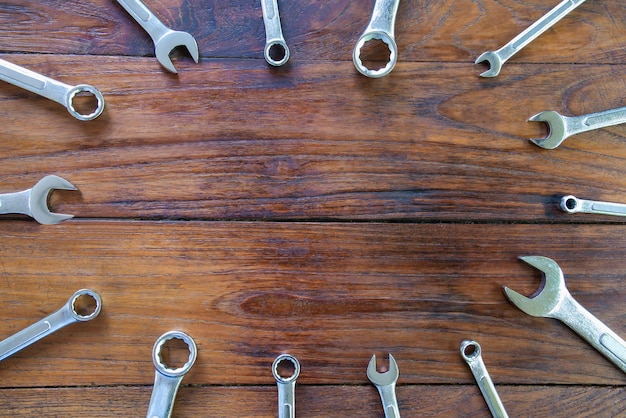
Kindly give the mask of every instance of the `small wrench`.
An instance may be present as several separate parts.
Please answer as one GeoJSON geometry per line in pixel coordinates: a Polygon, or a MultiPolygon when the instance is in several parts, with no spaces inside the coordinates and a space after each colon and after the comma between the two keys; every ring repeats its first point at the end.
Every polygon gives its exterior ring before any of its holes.
{"type": "Polygon", "coordinates": [[[498,75],[504,63],[514,55],[577,7],[581,5],[586,0],[564,0],[556,6],[529,27],[514,38],[508,43],[496,51],[488,51],[482,54],[476,59],[475,64],[487,61],[491,68],[479,75],[483,77],[494,77],[498,75]]]}
{"type": "Polygon", "coordinates": [[[194,340],[186,333],[179,331],[169,331],[158,338],[153,347],[152,357],[155,368],[155,380],[146,418],[167,418],[171,417],[176,396],[184,375],[187,374],[195,362],[197,354],[197,348],[194,340]],[[188,361],[181,367],[176,369],[170,368],[164,363],[161,357],[161,351],[165,343],[172,339],[179,339],[183,341],[187,344],[189,351],[188,361]]]}
{"type": "Polygon", "coordinates": [[[78,190],[70,182],[60,177],[52,175],[48,175],[41,179],[35,186],[30,189],[20,192],[0,194],[0,214],[23,214],[32,217],[41,224],[56,224],[60,222],[73,217],[72,215],[52,213],[48,207],[48,196],[54,189],[67,190],[78,190]]]}
{"type": "Polygon", "coordinates": [[[461,356],[467,363],[475,379],[492,415],[495,418],[509,418],[506,412],[485,365],[482,359],[480,345],[475,341],[466,340],[461,343],[460,350],[461,356]]]}
{"type": "Polygon", "coordinates": [[[277,383],[278,391],[278,418],[295,418],[295,390],[296,380],[300,372],[300,364],[296,358],[288,354],[282,354],[274,360],[272,367],[272,373],[277,383]],[[291,362],[294,369],[292,376],[284,377],[279,374],[278,368],[280,364],[287,361],[291,362]]]}
{"type": "Polygon", "coordinates": [[[528,298],[504,286],[504,292],[511,303],[527,314],[536,317],[546,317],[560,320],[577,333],[624,372],[626,372],[626,342],[595,317],[573,298],[566,287],[563,272],[554,260],[539,256],[519,257],[523,261],[540,270],[543,274],[543,285],[536,294],[528,298]]]}
{"type": "Polygon", "coordinates": [[[116,0],[143,28],[151,37],[155,45],[155,54],[158,61],[164,68],[173,73],[178,73],[171,60],[170,54],[176,47],[185,46],[193,59],[197,64],[199,59],[199,51],[196,41],[192,35],[187,32],[181,31],[175,31],[165,26],[151,10],[140,0],[116,0]]]}
{"type": "Polygon", "coordinates": [[[395,391],[396,383],[399,376],[399,370],[396,362],[393,356],[389,353],[389,370],[384,373],[378,373],[376,365],[376,356],[373,355],[368,365],[367,372],[367,377],[376,387],[380,395],[385,415],[386,418],[400,418],[400,414],[395,391]]]}
{"type": "Polygon", "coordinates": [[[625,107],[574,117],[569,117],[563,116],[555,111],[547,111],[541,112],[529,118],[529,121],[542,122],[546,122],[549,128],[549,133],[547,137],[543,139],[531,139],[532,142],[541,147],[547,149],[555,149],[568,137],[576,134],[620,124],[626,123],[626,107],[625,107]]]}
{"type": "Polygon", "coordinates": [[[89,321],[97,317],[101,310],[101,299],[99,294],[92,290],[86,289],[81,289],[73,294],[63,307],[50,315],[20,331],[4,340],[0,342],[0,361],[1,361],[36,342],[48,335],[72,323],[89,321]],[[96,302],[93,307],[89,306],[82,300],[85,296],[92,299],[96,302]],[[87,310],[89,308],[89,312],[82,312],[87,310]]]}
{"type": "Polygon", "coordinates": [[[622,216],[626,216],[626,204],[598,201],[580,199],[572,195],[562,197],[560,204],[561,209],[566,212],[572,214],[582,212],[580,213],[600,214],[622,216]]]}
{"type": "Polygon", "coordinates": [[[277,0],[261,0],[262,11],[266,34],[266,42],[264,50],[264,56],[267,62],[274,66],[280,66],[286,63],[289,58],[289,50],[283,35],[281,25],[277,0]]]}
{"type": "Polygon", "coordinates": [[[373,78],[377,78],[385,76],[392,71],[397,61],[397,47],[394,36],[396,16],[400,0],[376,0],[374,6],[373,13],[368,25],[363,33],[358,40],[353,51],[353,62],[357,70],[364,75],[373,78]],[[373,40],[379,40],[386,44],[389,50],[389,60],[383,68],[375,70],[369,69],[364,65],[360,57],[363,46],[373,40]]]}
{"type": "Polygon", "coordinates": [[[104,109],[104,99],[100,91],[91,85],[83,84],[71,86],[4,60],[0,59],[0,79],[6,82],[34,93],[53,101],[63,105],[74,118],[83,121],[93,120],[101,114],[104,109]],[[76,110],[74,106],[74,100],[76,96],[85,93],[89,94],[95,97],[97,101],[96,108],[92,113],[84,114],[76,110]]]}

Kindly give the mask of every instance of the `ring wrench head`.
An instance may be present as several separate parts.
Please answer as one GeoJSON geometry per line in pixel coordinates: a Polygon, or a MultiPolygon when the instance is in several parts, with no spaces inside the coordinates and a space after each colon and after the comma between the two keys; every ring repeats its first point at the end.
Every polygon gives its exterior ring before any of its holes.
{"type": "Polygon", "coordinates": [[[559,205],[562,210],[570,214],[579,213],[582,209],[582,204],[580,200],[576,197],[572,195],[568,195],[562,197],[559,205]]]}
{"type": "Polygon", "coordinates": [[[369,31],[361,35],[353,51],[353,62],[357,70],[362,74],[368,77],[375,78],[379,78],[385,76],[391,72],[395,66],[397,61],[397,46],[393,37],[387,33],[382,31],[369,31]],[[382,41],[387,47],[389,51],[389,59],[385,66],[379,69],[368,69],[361,59],[361,50],[365,45],[367,43],[374,40],[382,41]]]}
{"type": "Polygon", "coordinates": [[[104,98],[101,92],[93,86],[85,84],[78,84],[80,85],[72,86],[67,92],[65,99],[65,106],[70,114],[75,118],[82,121],[89,121],[98,117],[104,111],[104,98]],[[89,113],[83,113],[77,110],[74,104],[74,100],[78,96],[85,93],[92,96],[96,99],[96,105],[94,110],[89,113]]]}
{"type": "Polygon", "coordinates": [[[54,190],[77,190],[75,186],[68,181],[60,177],[52,175],[48,175],[43,178],[31,188],[29,199],[29,208],[33,218],[41,224],[55,224],[73,217],[73,215],[55,213],[51,212],[48,206],[48,200],[50,193],[54,190]]]}
{"type": "Polygon", "coordinates": [[[275,379],[278,383],[290,383],[296,380],[299,375],[300,371],[300,363],[296,358],[291,355],[287,354],[280,354],[274,361],[272,367],[272,372],[275,379]],[[289,376],[285,377],[281,375],[278,369],[280,365],[286,361],[291,363],[294,369],[293,373],[289,376]]]}
{"type": "Polygon", "coordinates": [[[94,291],[89,289],[81,289],[74,293],[68,301],[68,307],[75,321],[80,322],[90,321],[99,315],[102,307],[102,301],[100,295],[94,291]]]}
{"type": "Polygon", "coordinates": [[[179,331],[169,331],[158,338],[153,347],[152,358],[156,371],[168,377],[181,377],[188,373],[195,362],[197,355],[197,347],[194,340],[186,333],[179,331]],[[161,352],[166,342],[173,339],[179,339],[186,343],[189,350],[189,357],[187,362],[183,366],[176,368],[171,368],[166,365],[162,359],[161,352]]]}
{"type": "Polygon", "coordinates": [[[290,54],[288,46],[284,40],[277,40],[266,43],[264,50],[264,56],[266,60],[270,65],[277,66],[281,66],[285,64],[289,59],[290,54]]]}
{"type": "Polygon", "coordinates": [[[546,149],[555,149],[569,136],[567,133],[565,117],[555,111],[543,111],[529,118],[528,121],[537,122],[544,122],[548,127],[549,132],[546,138],[534,138],[530,140],[540,147],[546,149]]]}

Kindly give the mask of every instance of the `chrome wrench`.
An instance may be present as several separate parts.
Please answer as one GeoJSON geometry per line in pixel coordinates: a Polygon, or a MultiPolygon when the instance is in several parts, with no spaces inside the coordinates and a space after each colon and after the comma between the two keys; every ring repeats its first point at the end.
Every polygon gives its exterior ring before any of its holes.
{"type": "Polygon", "coordinates": [[[4,60],[0,59],[0,79],[6,82],[34,93],[53,101],[63,105],[74,118],[83,121],[93,120],[101,114],[104,109],[104,99],[100,91],[91,85],[83,84],[72,86],[53,79],[4,60]],[[74,100],[77,95],[85,93],[91,95],[96,98],[97,103],[94,112],[84,114],[76,110],[74,104],[74,100]]]}
{"type": "Polygon", "coordinates": [[[572,195],[562,197],[560,204],[561,209],[566,212],[571,214],[576,213],[603,214],[607,215],[626,216],[626,204],[598,201],[580,199],[572,195]]]}
{"type": "Polygon", "coordinates": [[[152,357],[155,368],[155,380],[146,418],[167,418],[171,417],[176,396],[183,378],[189,371],[195,362],[197,355],[197,348],[194,340],[186,333],[179,331],[169,331],[158,338],[153,347],[152,357]],[[165,343],[172,339],[179,339],[183,341],[187,344],[189,351],[188,361],[182,367],[173,369],[167,366],[163,361],[161,354],[162,349],[165,343]]]}
{"type": "Polygon", "coordinates": [[[396,383],[399,376],[399,370],[396,362],[393,356],[389,353],[389,370],[384,373],[378,373],[376,366],[376,356],[373,355],[368,365],[367,372],[367,377],[376,387],[380,395],[385,415],[386,418],[400,418],[399,409],[395,391],[396,383]]]}
{"type": "Polygon", "coordinates": [[[573,135],[593,130],[626,123],[626,107],[613,109],[595,113],[572,117],[561,116],[557,111],[547,111],[541,112],[529,118],[529,121],[544,122],[549,126],[549,133],[547,137],[542,139],[531,139],[532,142],[541,147],[547,149],[553,149],[559,146],[564,140],[573,135]]]}
{"type": "Polygon", "coordinates": [[[397,47],[394,34],[395,28],[395,21],[400,0],[376,0],[374,6],[373,13],[368,25],[363,33],[358,40],[353,51],[353,62],[357,70],[362,74],[368,77],[377,78],[385,76],[392,71],[397,61],[397,47]],[[376,70],[367,68],[363,63],[360,56],[363,46],[373,40],[380,40],[388,47],[390,55],[385,67],[376,70]]]}
{"type": "Polygon", "coordinates": [[[296,358],[288,354],[282,354],[275,359],[272,366],[272,373],[277,383],[278,391],[278,418],[295,418],[295,390],[296,380],[300,372],[300,364],[296,358]],[[278,369],[283,362],[289,362],[292,364],[294,371],[288,378],[281,375],[278,369]]]}
{"type": "Polygon", "coordinates": [[[488,51],[482,54],[476,59],[475,64],[487,61],[491,68],[479,75],[483,77],[494,77],[498,75],[505,62],[527,45],[559,21],[574,9],[582,4],[586,0],[564,0],[522,32],[501,48],[495,51],[488,51]]]}
{"type": "Polygon", "coordinates": [[[504,286],[504,292],[511,303],[527,314],[536,317],[546,317],[560,320],[577,333],[597,350],[623,371],[626,372],[626,342],[588,311],[573,298],[566,287],[563,272],[554,260],[539,256],[528,256],[519,258],[523,261],[540,270],[543,274],[544,282],[538,293],[528,298],[504,286]]]}
{"type": "Polygon", "coordinates": [[[101,310],[102,301],[99,294],[92,290],[86,289],[81,289],[73,294],[63,307],[50,315],[24,329],[0,342],[0,361],[1,361],[36,342],[48,335],[72,323],[89,321],[97,317],[101,310]],[[84,299],[90,299],[90,303],[85,303],[84,299]]]}
{"type": "Polygon", "coordinates": [[[491,413],[494,418],[509,418],[506,412],[485,365],[482,359],[480,345],[475,341],[466,340],[461,343],[460,350],[461,355],[468,365],[488,406],[491,413]]]}
{"type": "Polygon", "coordinates": [[[264,50],[264,57],[268,63],[274,66],[280,66],[286,63],[289,58],[289,50],[283,35],[281,25],[277,0],[261,0],[262,11],[266,34],[266,42],[264,50]]]}

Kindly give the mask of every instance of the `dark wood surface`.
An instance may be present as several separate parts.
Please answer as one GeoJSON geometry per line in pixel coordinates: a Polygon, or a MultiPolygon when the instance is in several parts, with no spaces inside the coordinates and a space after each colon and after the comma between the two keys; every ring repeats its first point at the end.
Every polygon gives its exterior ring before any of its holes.
{"type": "Polygon", "coordinates": [[[505,0],[427,2],[401,1],[395,30],[400,60],[390,76],[374,80],[356,73],[350,51],[370,18],[373,1],[279,2],[283,31],[292,55],[287,66],[272,69],[262,57],[265,37],[260,2],[153,0],[146,3],[170,27],[190,32],[197,39],[202,59],[197,65],[183,52],[174,53],[178,75],[169,74],[156,62],[152,41],[115,1],[10,1],[0,4],[0,57],[69,84],[89,83],[101,89],[107,103],[104,113],[92,122],[76,122],[61,105],[0,82],[0,193],[30,189],[43,175],[56,174],[72,182],[79,191],[55,191],[49,200],[53,211],[74,214],[74,219],[50,227],[16,215],[2,215],[0,271],[0,340],[59,308],[76,289],[89,287],[103,295],[103,312],[93,321],[66,327],[0,363],[0,416],[145,416],[154,378],[151,351],[156,337],[174,328],[188,332],[198,344],[198,358],[177,396],[174,417],[276,417],[277,394],[270,363],[283,351],[298,357],[302,367],[296,390],[297,416],[383,417],[379,396],[364,374],[370,357],[394,354],[400,369],[397,392],[402,416],[489,417],[489,411],[458,348],[463,339],[475,339],[510,417],[609,417],[626,415],[623,373],[559,321],[527,316],[508,302],[500,289],[505,285],[529,296],[540,286],[541,273],[517,259],[524,255],[544,255],[560,263],[572,296],[619,335],[626,336],[623,323],[626,294],[626,218],[564,213],[557,206],[562,195],[626,203],[626,129],[623,125],[577,135],[555,150],[542,150],[527,139],[547,135],[546,125],[526,121],[541,110],[555,110],[570,116],[626,106],[626,7],[622,0],[587,1],[505,64],[497,79],[479,78],[485,67],[472,63],[479,54],[503,45],[558,3],[505,0]]]}

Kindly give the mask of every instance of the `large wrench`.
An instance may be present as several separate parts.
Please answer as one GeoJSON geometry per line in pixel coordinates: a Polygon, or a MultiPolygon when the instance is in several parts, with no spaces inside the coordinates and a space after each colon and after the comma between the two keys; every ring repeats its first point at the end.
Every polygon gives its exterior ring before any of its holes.
{"type": "Polygon", "coordinates": [[[300,372],[300,364],[296,358],[288,354],[282,354],[274,360],[272,367],[272,373],[277,383],[278,391],[278,418],[295,418],[295,390],[296,380],[300,372]],[[290,376],[282,376],[278,370],[280,365],[285,362],[289,362],[292,364],[294,371],[290,376]]]}
{"type": "Polygon", "coordinates": [[[1,361],[52,333],[70,324],[77,322],[84,322],[94,319],[100,312],[102,303],[99,294],[92,290],[86,289],[81,289],[73,294],[63,307],[52,314],[33,324],[15,334],[0,342],[0,361],[1,361]],[[85,303],[87,298],[92,303],[85,303]]]}
{"type": "Polygon", "coordinates": [[[140,0],[116,0],[143,28],[151,37],[155,45],[155,54],[158,61],[164,68],[173,73],[178,73],[172,62],[169,54],[178,46],[185,46],[193,59],[197,64],[199,59],[199,52],[196,40],[188,32],[180,31],[175,31],[165,26],[151,10],[140,0]]]}
{"type": "Polygon", "coordinates": [[[560,320],[577,333],[624,372],[626,372],[626,342],[583,307],[573,298],[566,287],[563,273],[557,263],[551,259],[539,256],[527,256],[520,259],[543,272],[544,284],[537,294],[528,298],[504,286],[504,291],[510,302],[529,315],[537,317],[546,317],[560,320]]]}
{"type": "Polygon", "coordinates": [[[476,59],[475,64],[487,61],[491,68],[479,75],[483,77],[494,77],[498,75],[504,63],[514,55],[577,7],[581,5],[586,0],[564,0],[522,32],[501,48],[495,51],[488,51],[482,54],[476,59]]]}
{"type": "Polygon", "coordinates": [[[83,84],[72,86],[53,79],[4,60],[0,59],[0,80],[4,81],[34,93],[63,105],[74,118],[83,121],[93,120],[101,114],[104,109],[104,99],[100,91],[91,85],[83,84]],[[82,113],[76,110],[74,104],[74,100],[77,95],[85,93],[91,95],[97,99],[96,108],[90,113],[82,113]]]}
{"type": "Polygon", "coordinates": [[[626,216],[626,204],[580,199],[572,195],[562,197],[560,204],[561,209],[566,212],[571,214],[576,213],[581,213],[600,214],[620,216],[626,216]]]}
{"type": "Polygon", "coordinates": [[[277,0],[261,0],[262,11],[266,34],[266,42],[264,50],[264,56],[267,62],[274,66],[280,66],[286,63],[289,58],[289,50],[283,35],[281,25],[277,0]]]}
{"type": "Polygon", "coordinates": [[[376,0],[374,6],[373,13],[368,25],[363,33],[358,40],[353,51],[353,62],[357,70],[362,74],[369,77],[376,78],[382,77],[390,73],[393,69],[397,61],[397,47],[394,34],[396,16],[400,0],[376,0]],[[379,69],[368,69],[363,63],[360,56],[363,46],[373,40],[380,40],[388,47],[390,55],[388,61],[384,67],[379,69]]]}
{"type": "Polygon", "coordinates": [[[368,379],[375,385],[380,395],[385,415],[386,418],[400,418],[400,414],[395,391],[396,383],[399,376],[399,370],[396,362],[393,356],[389,353],[389,370],[384,373],[378,373],[376,365],[376,356],[373,355],[368,365],[367,372],[368,379]]]}
{"type": "Polygon", "coordinates": [[[529,118],[529,121],[546,122],[549,128],[549,133],[547,137],[542,139],[531,139],[532,142],[541,147],[547,149],[555,149],[568,137],[576,134],[620,124],[626,123],[626,107],[622,107],[605,111],[573,117],[562,116],[557,111],[547,111],[541,112],[529,118]]]}

